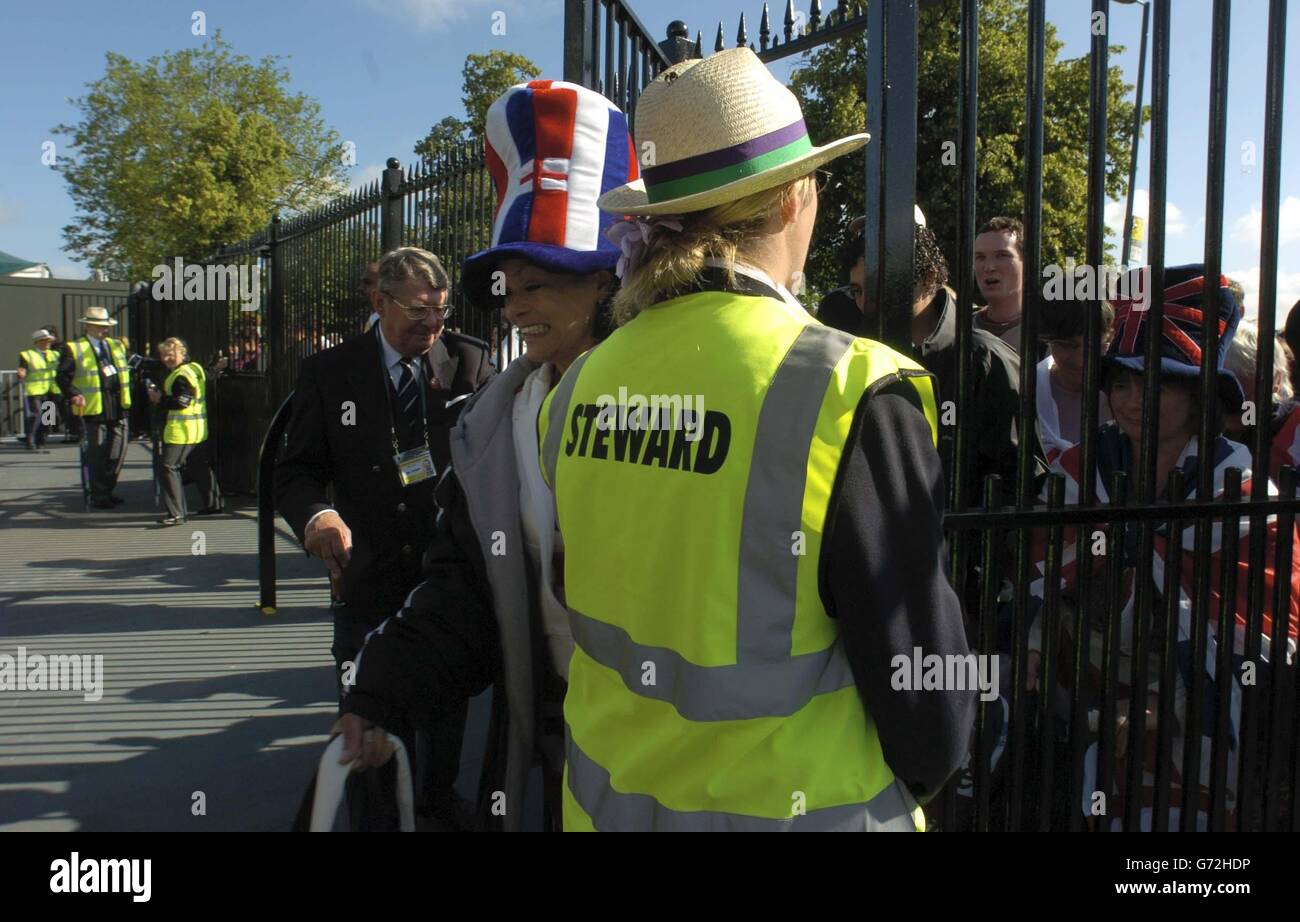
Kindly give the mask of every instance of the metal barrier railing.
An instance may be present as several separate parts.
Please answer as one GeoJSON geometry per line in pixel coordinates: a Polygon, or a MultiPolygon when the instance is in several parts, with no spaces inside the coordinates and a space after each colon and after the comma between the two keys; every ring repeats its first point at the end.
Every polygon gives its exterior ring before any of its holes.
{"type": "Polygon", "coordinates": [[[26,436],[24,405],[24,389],[15,369],[0,370],[0,436],[26,436]]]}
{"type": "Polygon", "coordinates": [[[275,517],[276,513],[274,502],[274,474],[277,457],[288,425],[292,417],[292,391],[278,409],[269,426],[259,452],[257,496],[258,502],[258,555],[259,607],[262,613],[269,616],[276,613],[275,517]]]}

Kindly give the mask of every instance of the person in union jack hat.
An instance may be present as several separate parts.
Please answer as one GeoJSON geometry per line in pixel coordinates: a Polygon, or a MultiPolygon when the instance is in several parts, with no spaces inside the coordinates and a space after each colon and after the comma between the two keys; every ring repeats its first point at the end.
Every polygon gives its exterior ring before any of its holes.
{"type": "MultiPolygon", "coordinates": [[[[1229,828],[1235,824],[1242,668],[1246,643],[1250,554],[1250,520],[1242,518],[1235,534],[1217,523],[1211,534],[1209,604],[1204,613],[1193,610],[1194,581],[1204,567],[1195,557],[1196,529],[1193,523],[1173,537],[1166,522],[1155,530],[1150,611],[1139,611],[1139,547],[1137,523],[1089,525],[1085,534],[1067,528],[1061,575],[1061,629],[1057,681],[1070,688],[1070,664],[1077,624],[1081,555],[1090,562],[1092,576],[1090,653],[1084,678],[1092,743],[1085,765],[1084,791],[1093,792],[1097,776],[1103,631],[1114,616],[1120,619],[1119,679],[1115,755],[1118,797],[1107,805],[1105,821],[1119,828],[1127,797],[1140,797],[1143,829],[1153,826],[1157,753],[1159,666],[1167,611],[1175,610],[1177,659],[1172,756],[1160,776],[1170,779],[1169,828],[1178,828],[1184,787],[1192,786],[1197,828],[1208,827],[1214,721],[1201,721],[1201,776],[1188,780],[1181,776],[1189,689],[1200,670],[1206,703],[1215,701],[1216,681],[1232,682],[1225,815],[1229,828]],[[1131,688],[1134,622],[1146,631],[1147,650],[1153,652],[1146,689],[1131,688]],[[1230,672],[1218,677],[1218,618],[1224,610],[1232,613],[1230,672]],[[1104,580],[1107,560],[1121,554],[1123,576],[1117,611],[1110,611],[1104,580]],[[1146,769],[1141,791],[1127,791],[1125,765],[1134,748],[1139,748],[1146,769]],[[1235,544],[1236,596],[1224,600],[1223,551],[1235,544]],[[1208,625],[1206,657],[1197,662],[1193,646],[1194,618],[1208,625]],[[1142,704],[1147,714],[1141,740],[1129,738],[1129,712],[1142,704]],[[1165,566],[1177,566],[1178,596],[1170,610],[1165,599],[1165,566]],[[1105,536],[1105,552],[1098,555],[1099,533],[1105,536]],[[1081,540],[1092,546],[1085,557],[1081,540]]],[[[1223,413],[1241,412],[1244,395],[1236,378],[1225,366],[1225,358],[1242,313],[1226,278],[1207,279],[1202,264],[1166,268],[1160,336],[1160,375],[1158,427],[1154,437],[1160,498],[1185,503],[1195,500],[1200,464],[1213,464],[1214,499],[1222,499],[1228,470],[1240,469],[1243,499],[1256,490],[1278,492],[1266,474],[1252,476],[1252,458],[1246,447],[1217,433],[1208,451],[1202,451],[1198,440],[1203,410],[1200,377],[1205,344],[1203,321],[1212,285],[1218,289],[1218,338],[1214,361],[1216,385],[1209,417],[1217,429],[1223,413]],[[1182,472],[1182,493],[1170,496],[1173,471],[1182,472]]],[[[1154,330],[1148,299],[1115,300],[1115,334],[1103,359],[1102,384],[1114,418],[1096,433],[1098,503],[1109,504],[1114,474],[1124,473],[1132,485],[1139,481],[1144,382],[1148,338],[1154,330]]],[[[1041,610],[1046,590],[1046,535],[1036,535],[1036,579],[1031,585],[1030,688],[1037,688],[1042,635],[1041,610]]],[[[1265,586],[1260,643],[1262,659],[1270,661],[1278,521],[1267,519],[1265,586]]],[[[1074,446],[1057,458],[1052,471],[1064,477],[1066,504],[1080,501],[1083,447],[1074,446]]],[[[1275,655],[1294,657],[1300,612],[1300,555],[1293,555],[1285,647],[1275,655]]],[[[1075,806],[1094,822],[1088,801],[1075,806]]]]}
{"type": "Polygon", "coordinates": [[[494,714],[474,827],[508,832],[524,828],[531,766],[542,762],[546,826],[558,829],[563,732],[561,709],[574,644],[564,600],[563,543],[556,528],[553,495],[540,474],[537,419],[543,400],[567,368],[612,331],[611,306],[622,249],[604,234],[618,219],[597,209],[598,197],[639,177],[625,114],[601,95],[580,85],[539,79],[512,87],[488,109],[485,158],[498,196],[490,247],[466,259],[461,283],[475,310],[498,311],[518,330],[527,350],[465,404],[451,438],[452,469],[438,483],[439,530],[425,557],[427,580],[408,597],[402,611],[367,639],[344,710],[345,757],[354,755],[360,765],[380,764],[390,757],[382,727],[393,728],[403,710],[461,702],[493,683],[494,714]]]}

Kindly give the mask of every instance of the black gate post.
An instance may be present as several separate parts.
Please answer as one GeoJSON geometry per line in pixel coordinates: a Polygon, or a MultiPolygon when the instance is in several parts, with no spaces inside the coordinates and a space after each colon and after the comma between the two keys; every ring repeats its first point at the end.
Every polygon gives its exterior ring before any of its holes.
{"type": "Polygon", "coordinates": [[[870,141],[866,147],[865,164],[866,217],[864,290],[875,303],[880,323],[879,339],[910,353],[913,270],[917,102],[917,13],[915,0],[883,0],[868,5],[867,45],[868,67],[866,103],[870,141]]]}
{"type": "Polygon", "coordinates": [[[383,175],[382,186],[383,197],[381,215],[381,249],[385,253],[402,246],[403,215],[401,187],[403,175],[399,160],[395,158],[388,158],[383,175]]]}
{"type": "MultiPolygon", "coordinates": [[[[273,615],[276,611],[275,516],[272,478],[280,433],[268,432],[259,454],[257,493],[258,499],[258,573],[260,590],[258,607],[264,615],[273,615]]],[[[269,355],[264,373],[271,404],[279,405],[285,388],[280,378],[288,372],[287,363],[282,364],[284,333],[283,295],[284,291],[284,261],[280,257],[280,216],[276,214],[268,227],[267,244],[263,251],[269,265],[269,280],[264,327],[269,355]]],[[[270,428],[275,429],[274,419],[270,428]]]]}
{"type": "Polygon", "coordinates": [[[592,25],[594,4],[599,0],[565,0],[563,60],[563,77],[565,81],[591,88],[596,86],[594,70],[592,25]]]}
{"type": "Polygon", "coordinates": [[[265,253],[269,266],[269,286],[264,323],[264,329],[269,353],[266,357],[264,373],[269,379],[270,404],[277,404],[290,388],[282,379],[287,368],[281,365],[285,341],[283,300],[284,294],[284,262],[279,253],[280,241],[280,215],[273,216],[268,229],[265,253]]]}

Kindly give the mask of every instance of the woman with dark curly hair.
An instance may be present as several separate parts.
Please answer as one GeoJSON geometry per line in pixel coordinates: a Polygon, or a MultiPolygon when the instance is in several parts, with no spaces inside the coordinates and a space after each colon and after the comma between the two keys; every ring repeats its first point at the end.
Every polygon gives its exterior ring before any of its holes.
{"type": "MultiPolygon", "coordinates": [[[[491,247],[465,261],[462,285],[478,310],[501,309],[525,342],[526,352],[466,402],[450,438],[452,465],[438,485],[439,531],[425,558],[426,581],[412,592],[401,611],[370,634],[356,662],[355,682],[343,702],[344,759],[363,767],[385,763],[392,751],[381,728],[399,728],[404,711],[458,705],[493,683],[493,723],[474,826],[511,831],[521,829],[529,774],[535,761],[541,760],[547,807],[558,810],[563,731],[560,713],[573,646],[564,600],[563,547],[556,532],[553,496],[541,477],[536,420],[544,398],[567,368],[608,334],[619,249],[602,234],[615,221],[595,208],[600,191],[638,177],[624,114],[594,91],[561,81],[540,80],[512,87],[488,110],[487,161],[499,197],[491,247]]],[[[545,819],[558,829],[556,813],[545,819]]]]}

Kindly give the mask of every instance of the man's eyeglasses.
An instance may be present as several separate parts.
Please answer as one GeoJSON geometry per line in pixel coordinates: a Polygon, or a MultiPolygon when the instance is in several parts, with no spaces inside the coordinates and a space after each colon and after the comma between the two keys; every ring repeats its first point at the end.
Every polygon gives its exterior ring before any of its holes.
{"type": "Polygon", "coordinates": [[[388,292],[382,293],[399,308],[408,319],[415,321],[425,320],[432,315],[438,320],[445,322],[452,313],[453,307],[449,304],[444,307],[436,307],[429,305],[406,305],[399,302],[388,292]]]}
{"type": "Polygon", "coordinates": [[[832,171],[825,169],[819,169],[815,171],[816,188],[819,198],[823,195],[828,187],[833,177],[832,171]]]}

